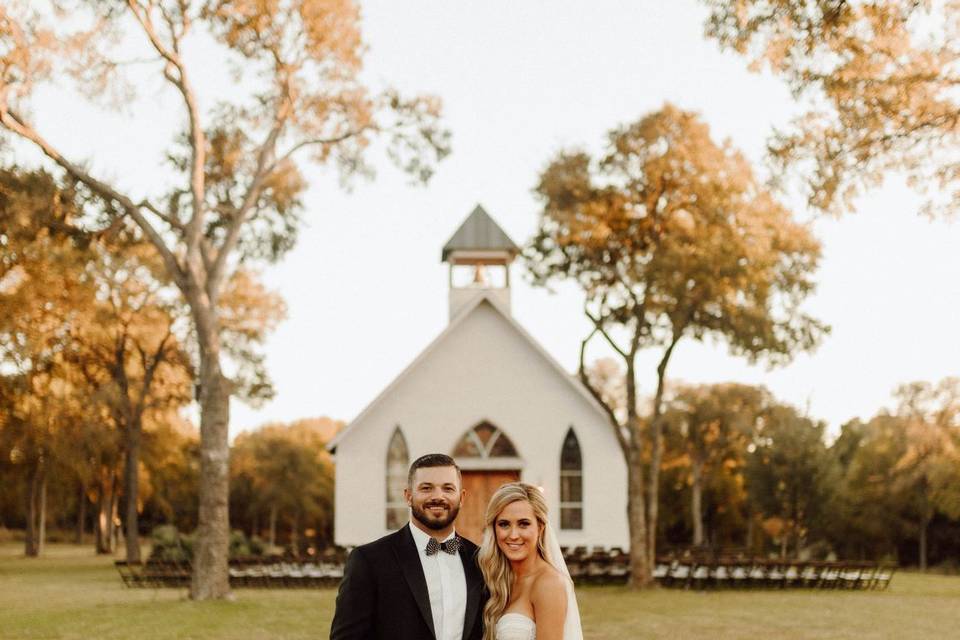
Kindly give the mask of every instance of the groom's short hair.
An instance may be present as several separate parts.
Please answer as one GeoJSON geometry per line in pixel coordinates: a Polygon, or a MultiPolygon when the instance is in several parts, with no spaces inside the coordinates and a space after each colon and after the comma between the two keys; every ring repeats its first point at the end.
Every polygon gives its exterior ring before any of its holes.
{"type": "Polygon", "coordinates": [[[408,487],[412,488],[414,475],[418,469],[423,468],[452,466],[456,469],[458,480],[462,486],[462,479],[461,470],[452,457],[445,454],[437,453],[430,453],[417,458],[410,466],[408,474],[408,487]]]}

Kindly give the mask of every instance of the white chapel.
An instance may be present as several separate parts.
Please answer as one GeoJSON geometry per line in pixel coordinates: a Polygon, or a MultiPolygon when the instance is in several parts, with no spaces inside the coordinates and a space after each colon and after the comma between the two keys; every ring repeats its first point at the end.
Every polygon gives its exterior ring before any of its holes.
{"type": "Polygon", "coordinates": [[[564,370],[510,314],[510,267],[519,249],[481,206],[477,206],[443,248],[441,259],[449,265],[449,324],[432,343],[329,444],[336,460],[334,537],[337,545],[352,546],[371,541],[405,524],[409,514],[402,495],[409,463],[423,454],[435,452],[451,454],[463,471],[463,483],[467,493],[456,525],[458,533],[480,543],[484,510],[492,492],[503,483],[519,479],[543,488],[553,525],[563,546],[598,545],[628,549],[626,465],[612,429],[602,409],[575,376],[564,370]]]}

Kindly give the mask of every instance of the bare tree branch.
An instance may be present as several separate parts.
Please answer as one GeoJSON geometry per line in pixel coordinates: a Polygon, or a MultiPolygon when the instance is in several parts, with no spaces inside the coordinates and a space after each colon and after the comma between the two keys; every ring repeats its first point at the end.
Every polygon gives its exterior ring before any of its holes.
{"type": "MultiPolygon", "coordinates": [[[[127,0],[128,6],[157,52],[169,62],[164,73],[167,80],[175,86],[181,94],[188,112],[190,131],[191,163],[191,191],[193,203],[192,217],[185,229],[185,238],[187,246],[187,256],[197,255],[202,234],[202,223],[204,211],[206,139],[202,127],[199,109],[194,91],[189,81],[183,61],[177,53],[180,35],[171,26],[171,37],[174,43],[172,51],[159,39],[148,10],[134,0],[127,0]],[[171,68],[176,69],[177,75],[172,74],[171,68]]],[[[205,265],[186,264],[186,268],[191,270],[205,265]]]]}
{"type": "Polygon", "coordinates": [[[360,134],[360,130],[352,130],[341,135],[330,138],[321,138],[305,140],[298,143],[282,154],[266,169],[267,175],[274,170],[284,161],[289,159],[296,152],[306,147],[327,145],[339,143],[347,140],[360,134]]]}
{"type": "Polygon", "coordinates": [[[627,455],[629,451],[629,445],[622,431],[622,426],[616,416],[615,412],[605,400],[599,390],[595,388],[589,379],[586,371],[585,360],[585,354],[587,345],[592,338],[599,330],[596,327],[581,343],[579,362],[578,375],[581,382],[591,395],[600,405],[607,415],[615,435],[623,453],[627,455]]]}
{"type": "Polygon", "coordinates": [[[179,262],[155,227],[145,218],[138,205],[127,196],[119,192],[111,186],[94,178],[86,171],[68,160],[34,129],[10,110],[0,110],[0,124],[15,133],[37,145],[43,153],[61,167],[70,175],[88,187],[99,196],[109,201],[117,202],[128,215],[135,221],[158,251],[165,264],[178,286],[182,287],[185,283],[185,275],[179,262]]]}
{"type": "Polygon", "coordinates": [[[629,357],[628,353],[621,348],[604,329],[600,319],[595,317],[585,308],[584,312],[594,325],[596,331],[600,333],[614,350],[625,359],[629,357]]]}
{"type": "Polygon", "coordinates": [[[258,150],[256,167],[250,184],[247,189],[243,201],[230,222],[226,236],[222,245],[217,252],[209,277],[207,288],[208,296],[215,301],[225,272],[227,257],[231,254],[239,239],[240,231],[244,222],[260,195],[264,181],[270,172],[265,169],[274,151],[276,144],[287,118],[285,114],[286,109],[281,109],[276,121],[258,150]]]}

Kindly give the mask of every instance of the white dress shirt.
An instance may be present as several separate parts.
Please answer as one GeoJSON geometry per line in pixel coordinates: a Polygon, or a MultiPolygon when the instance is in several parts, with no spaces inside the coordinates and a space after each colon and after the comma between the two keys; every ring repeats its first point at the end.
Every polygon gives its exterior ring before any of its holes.
{"type": "MultiPolygon", "coordinates": [[[[431,556],[427,556],[426,549],[430,536],[410,522],[409,526],[416,545],[426,581],[437,640],[462,640],[466,603],[466,582],[464,570],[459,554],[451,554],[441,550],[431,556]]],[[[456,536],[453,532],[442,543],[456,536]]]]}

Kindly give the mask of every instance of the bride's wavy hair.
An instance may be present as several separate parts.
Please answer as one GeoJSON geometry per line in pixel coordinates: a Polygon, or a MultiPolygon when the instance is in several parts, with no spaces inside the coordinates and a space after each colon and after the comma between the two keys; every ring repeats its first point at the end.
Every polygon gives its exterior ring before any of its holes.
{"type": "Polygon", "coordinates": [[[531,505],[539,526],[537,549],[540,556],[545,559],[544,536],[548,516],[546,503],[539,487],[521,482],[503,484],[492,496],[485,512],[483,538],[478,557],[478,563],[489,592],[489,598],[483,612],[484,640],[495,640],[495,628],[509,601],[514,577],[511,564],[497,544],[495,520],[505,507],[516,501],[525,501],[531,505]]]}

